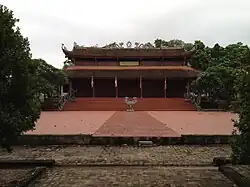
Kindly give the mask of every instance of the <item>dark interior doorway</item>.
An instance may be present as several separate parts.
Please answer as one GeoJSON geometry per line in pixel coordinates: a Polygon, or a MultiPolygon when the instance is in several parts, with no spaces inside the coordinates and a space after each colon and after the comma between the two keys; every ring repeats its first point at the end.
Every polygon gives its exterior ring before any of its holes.
{"type": "Polygon", "coordinates": [[[137,79],[118,79],[118,96],[121,97],[140,97],[140,82],[139,78],[135,78],[137,79]]]}
{"type": "Polygon", "coordinates": [[[95,95],[95,97],[115,97],[116,95],[115,86],[115,82],[114,78],[94,78],[95,95]]]}
{"type": "Polygon", "coordinates": [[[167,86],[166,93],[167,97],[178,98],[183,98],[185,93],[186,93],[186,86],[188,82],[188,80],[186,79],[180,79],[176,78],[174,79],[168,79],[167,82],[167,86]]]}
{"type": "Polygon", "coordinates": [[[92,97],[93,93],[92,95],[91,79],[92,78],[74,78],[76,79],[72,79],[72,88],[73,88],[75,92],[75,96],[78,97],[92,97]]]}
{"type": "Polygon", "coordinates": [[[164,79],[142,79],[142,85],[143,91],[142,96],[145,98],[163,98],[165,97],[164,92],[164,79]]]}

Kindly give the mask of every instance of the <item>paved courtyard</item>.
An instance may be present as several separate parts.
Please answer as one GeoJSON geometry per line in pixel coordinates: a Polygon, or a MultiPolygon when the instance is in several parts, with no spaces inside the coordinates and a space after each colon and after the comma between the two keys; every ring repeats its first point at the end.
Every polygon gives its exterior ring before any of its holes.
{"type": "Polygon", "coordinates": [[[14,147],[14,152],[10,154],[0,150],[0,159],[55,159],[57,164],[68,164],[72,165],[87,164],[118,164],[122,165],[127,164],[152,164],[157,165],[157,164],[180,165],[198,165],[202,166],[207,165],[211,165],[214,157],[218,156],[227,157],[231,155],[231,149],[229,145],[203,146],[189,145],[184,145],[176,146],[173,145],[169,146],[160,146],[144,148],[128,146],[129,147],[115,147],[93,146],[57,146],[31,147],[14,147]]]}
{"type": "MultiPolygon", "coordinates": [[[[59,146],[33,147],[14,147],[14,152],[10,154],[0,150],[0,159],[56,159],[56,166],[47,170],[40,179],[36,179],[30,187],[48,187],[52,186],[59,187],[70,187],[121,186],[171,186],[212,187],[210,186],[221,187],[233,187],[233,183],[220,173],[216,167],[212,167],[212,161],[215,156],[229,157],[231,153],[231,149],[229,145],[200,146],[196,145],[187,146],[184,145],[180,146],[163,146],[143,148],[137,147],[113,147],[91,146],[59,146]],[[103,166],[93,167],[87,167],[83,164],[103,164],[103,166]],[[153,164],[156,166],[135,166],[139,164],[153,164]],[[104,164],[115,164],[120,166],[109,167],[104,164]],[[134,165],[128,168],[128,164],[134,165]],[[157,166],[164,164],[168,166],[157,166]]],[[[22,177],[21,173],[28,171],[0,171],[1,174],[7,177],[2,180],[7,180],[11,173],[22,177]]]]}
{"type": "Polygon", "coordinates": [[[101,186],[106,187],[112,187],[116,186],[127,187],[145,187],[143,186],[152,187],[221,187],[232,187],[235,185],[233,183],[219,172],[218,172],[217,168],[184,168],[162,167],[120,167],[88,168],[84,168],[78,167],[76,168],[55,168],[48,170],[48,172],[42,176],[40,180],[35,181],[31,186],[38,187],[48,187],[52,186],[59,187],[97,187],[101,186]]]}
{"type": "Polygon", "coordinates": [[[237,119],[236,114],[225,112],[208,112],[186,111],[158,111],[138,112],[92,111],[62,111],[58,112],[42,112],[41,116],[37,123],[35,130],[27,132],[26,134],[51,134],[62,135],[90,134],[96,136],[134,136],[177,137],[183,135],[231,135],[233,128],[233,124],[232,119],[237,119]]]}

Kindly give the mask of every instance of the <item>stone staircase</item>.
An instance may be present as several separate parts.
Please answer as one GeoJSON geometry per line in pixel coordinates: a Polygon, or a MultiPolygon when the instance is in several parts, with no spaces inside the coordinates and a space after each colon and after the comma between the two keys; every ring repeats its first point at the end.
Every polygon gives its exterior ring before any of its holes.
{"type": "MultiPolygon", "coordinates": [[[[70,101],[65,104],[63,110],[66,111],[124,111],[126,110],[126,106],[124,100],[124,98],[76,98],[75,101],[70,101]]],[[[141,98],[143,99],[138,99],[138,101],[135,105],[135,110],[138,111],[195,111],[196,107],[192,104],[188,102],[183,98],[141,98]]]]}

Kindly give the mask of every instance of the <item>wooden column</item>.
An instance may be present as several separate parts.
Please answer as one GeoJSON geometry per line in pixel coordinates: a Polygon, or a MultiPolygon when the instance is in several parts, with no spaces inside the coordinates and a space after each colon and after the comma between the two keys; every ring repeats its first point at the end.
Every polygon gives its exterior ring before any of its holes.
{"type": "Polygon", "coordinates": [[[139,79],[140,83],[140,96],[142,99],[143,95],[143,90],[142,81],[142,77],[140,75],[140,81],[139,79]]]}
{"type": "Polygon", "coordinates": [[[69,95],[71,98],[72,94],[72,80],[69,80],[69,95]]]}
{"type": "Polygon", "coordinates": [[[91,83],[92,93],[92,97],[95,97],[95,90],[94,81],[94,77],[92,75],[91,79],[91,83]]]}
{"type": "Polygon", "coordinates": [[[63,94],[63,85],[61,85],[60,88],[60,96],[64,95],[63,94]]]}
{"type": "Polygon", "coordinates": [[[118,97],[118,87],[117,80],[117,76],[115,76],[115,93],[117,99],[118,97]]]}
{"type": "Polygon", "coordinates": [[[166,99],[167,95],[167,91],[166,93],[167,89],[167,79],[165,75],[164,80],[164,96],[166,99]]]}

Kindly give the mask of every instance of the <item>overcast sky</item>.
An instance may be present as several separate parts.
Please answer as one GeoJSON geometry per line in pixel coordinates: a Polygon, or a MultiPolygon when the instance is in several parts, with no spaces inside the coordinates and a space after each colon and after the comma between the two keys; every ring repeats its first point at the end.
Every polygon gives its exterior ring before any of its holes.
{"type": "Polygon", "coordinates": [[[90,46],[98,44],[102,45],[113,42],[123,42],[132,41],[145,42],[149,41],[153,42],[157,38],[161,38],[166,40],[175,39],[181,39],[187,42],[192,42],[195,40],[202,40],[207,45],[211,46],[217,42],[223,45],[240,41],[246,44],[250,45],[250,0],[147,0],[40,0],[1,0],[1,3],[14,11],[15,16],[20,19],[19,25],[24,36],[29,38],[32,52],[34,58],[42,58],[51,64],[57,67],[62,67],[65,58],[61,50],[61,42],[71,49],[75,40],[79,45],[90,46]]]}

